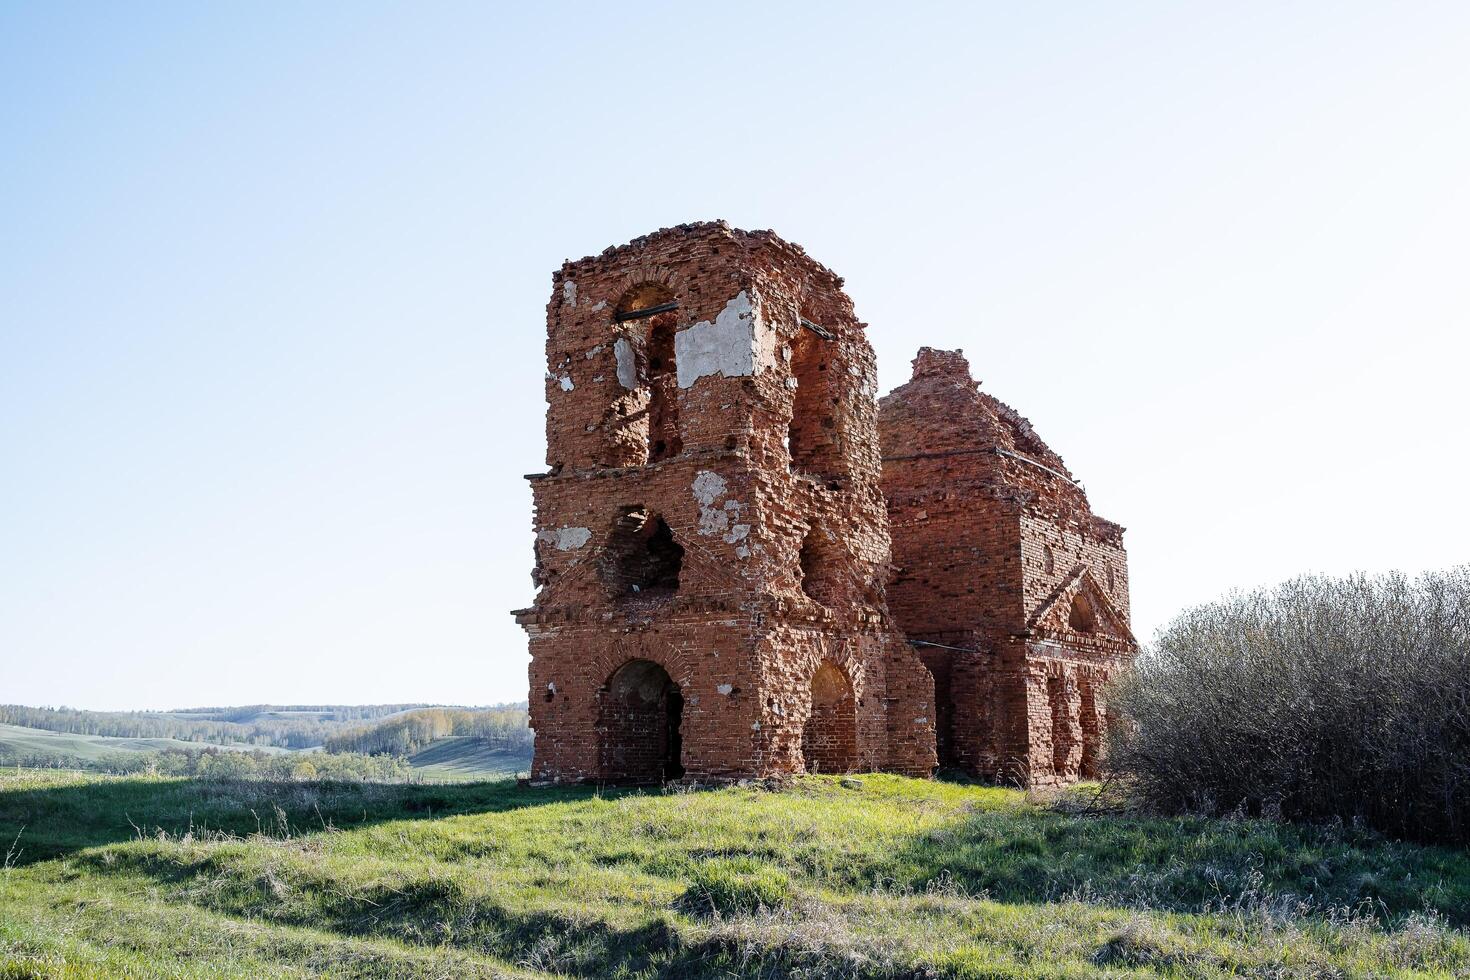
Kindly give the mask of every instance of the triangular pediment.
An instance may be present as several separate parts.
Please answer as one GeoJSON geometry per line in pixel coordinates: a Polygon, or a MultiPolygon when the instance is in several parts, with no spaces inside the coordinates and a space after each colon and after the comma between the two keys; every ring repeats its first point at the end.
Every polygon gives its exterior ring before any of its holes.
{"type": "Polygon", "coordinates": [[[1127,622],[1087,567],[1079,564],[1041,602],[1028,620],[1028,630],[1079,637],[1101,637],[1120,640],[1136,646],[1136,641],[1127,622]]]}

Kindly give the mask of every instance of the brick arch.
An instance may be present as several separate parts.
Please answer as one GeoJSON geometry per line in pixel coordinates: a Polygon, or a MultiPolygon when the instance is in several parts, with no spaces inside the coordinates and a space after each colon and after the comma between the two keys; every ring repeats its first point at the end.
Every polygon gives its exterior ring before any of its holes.
{"type": "Polygon", "coordinates": [[[807,675],[809,680],[823,662],[829,663],[840,670],[852,688],[856,700],[860,701],[864,699],[867,678],[865,662],[856,644],[849,640],[823,636],[814,647],[807,675]]]}
{"type": "Polygon", "coordinates": [[[803,761],[808,772],[841,773],[853,771],[858,765],[857,697],[850,673],[829,659],[822,659],[812,672],[807,684],[808,712],[801,738],[803,761]]]}
{"type": "Polygon", "coordinates": [[[597,766],[599,781],[633,784],[653,784],[679,778],[684,774],[683,753],[686,691],[691,677],[690,665],[661,644],[620,644],[611,652],[594,660],[595,675],[604,678],[597,692],[598,708],[595,729],[598,743],[597,766]]]}
{"type": "Polygon", "coordinates": [[[603,684],[621,667],[629,661],[637,659],[650,660],[663,668],[680,688],[687,691],[691,688],[695,674],[695,665],[686,653],[651,637],[630,637],[621,638],[607,651],[593,657],[590,664],[592,676],[601,678],[603,684]]]}
{"type": "Polygon", "coordinates": [[[669,293],[674,301],[678,301],[687,291],[687,277],[679,271],[664,266],[653,265],[631,268],[609,281],[610,288],[606,298],[608,305],[606,312],[610,319],[624,298],[633,291],[645,286],[656,287],[669,293]]]}

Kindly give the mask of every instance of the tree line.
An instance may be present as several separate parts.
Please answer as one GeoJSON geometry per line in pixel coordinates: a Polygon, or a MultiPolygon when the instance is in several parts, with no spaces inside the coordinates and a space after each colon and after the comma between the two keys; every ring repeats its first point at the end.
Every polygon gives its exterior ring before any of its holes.
{"type": "Polygon", "coordinates": [[[372,756],[354,753],[274,753],[206,748],[196,749],[171,749],[155,752],[119,752],[96,760],[54,752],[40,753],[19,751],[0,745],[0,765],[33,768],[82,769],[117,774],[148,774],[222,780],[279,780],[404,781],[413,776],[413,769],[402,758],[394,756],[372,756]]]}
{"type": "Polygon", "coordinates": [[[526,708],[520,705],[502,705],[484,709],[458,709],[436,708],[418,710],[386,719],[374,725],[363,726],[328,736],[324,744],[327,753],[354,752],[375,755],[411,756],[438,739],[455,736],[473,736],[495,747],[529,750],[533,737],[528,725],[526,708]]]}
{"type": "Polygon", "coordinates": [[[277,707],[266,705],[195,709],[176,712],[102,712],[60,707],[30,707],[19,705],[0,705],[0,723],[63,733],[126,738],[170,738],[182,741],[216,744],[240,744],[297,749],[321,746],[328,736],[346,727],[423,706],[416,704],[354,706],[299,706],[277,707]],[[302,712],[301,718],[259,718],[259,714],[270,712],[302,712]]]}

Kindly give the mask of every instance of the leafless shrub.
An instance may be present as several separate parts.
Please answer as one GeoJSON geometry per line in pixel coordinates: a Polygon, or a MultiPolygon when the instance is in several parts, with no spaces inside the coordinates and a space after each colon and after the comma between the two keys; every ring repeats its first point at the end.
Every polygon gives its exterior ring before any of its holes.
{"type": "Polygon", "coordinates": [[[1337,819],[1397,836],[1444,842],[1470,841],[1470,569],[1469,565],[1411,580],[1399,574],[1342,578],[1307,577],[1186,611],[1168,625],[1111,694],[1122,723],[1111,726],[1109,764],[1147,806],[1166,812],[1238,813],[1319,821],[1337,819]]]}

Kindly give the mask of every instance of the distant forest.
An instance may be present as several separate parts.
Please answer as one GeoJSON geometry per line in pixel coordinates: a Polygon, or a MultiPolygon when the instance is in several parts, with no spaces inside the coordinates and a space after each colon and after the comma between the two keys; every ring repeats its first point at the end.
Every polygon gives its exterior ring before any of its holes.
{"type": "Polygon", "coordinates": [[[351,729],[328,737],[324,745],[328,753],[347,752],[375,755],[411,756],[438,739],[453,736],[478,738],[488,745],[510,749],[530,749],[533,737],[528,725],[525,705],[515,704],[479,709],[432,708],[416,710],[369,725],[351,729]]]}
{"type": "MultiPolygon", "coordinates": [[[[409,711],[431,707],[420,703],[354,706],[328,705],[288,706],[261,705],[188,709],[168,712],[103,712],[78,709],[0,705],[0,723],[63,733],[128,738],[168,738],[209,744],[270,746],[297,750],[322,745],[333,735],[409,711]]],[[[491,713],[514,709],[498,707],[490,709],[491,713]]],[[[523,708],[520,724],[525,725],[523,708]]]]}

